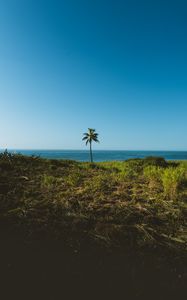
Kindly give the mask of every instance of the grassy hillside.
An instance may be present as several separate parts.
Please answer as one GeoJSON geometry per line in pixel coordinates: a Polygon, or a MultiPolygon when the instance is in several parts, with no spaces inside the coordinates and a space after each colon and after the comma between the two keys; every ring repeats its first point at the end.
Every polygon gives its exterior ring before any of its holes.
{"type": "Polygon", "coordinates": [[[83,242],[111,247],[126,247],[139,248],[146,247],[154,249],[161,248],[185,251],[187,246],[187,162],[168,162],[160,158],[151,158],[131,160],[120,162],[106,162],[92,164],[61,160],[48,160],[37,157],[27,157],[20,155],[12,155],[8,153],[0,154],[0,222],[7,234],[11,232],[22,234],[26,239],[35,238],[50,238],[64,241],[68,245],[80,246],[83,242]]]}

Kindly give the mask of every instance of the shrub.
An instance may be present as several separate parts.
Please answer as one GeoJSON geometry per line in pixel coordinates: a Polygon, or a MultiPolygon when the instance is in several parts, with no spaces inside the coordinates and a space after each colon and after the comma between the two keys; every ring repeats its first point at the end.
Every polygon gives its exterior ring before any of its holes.
{"type": "Polygon", "coordinates": [[[160,157],[154,157],[150,156],[143,159],[143,160],[145,167],[146,165],[149,166],[147,165],[154,166],[163,167],[167,167],[168,164],[164,158],[160,157]]]}

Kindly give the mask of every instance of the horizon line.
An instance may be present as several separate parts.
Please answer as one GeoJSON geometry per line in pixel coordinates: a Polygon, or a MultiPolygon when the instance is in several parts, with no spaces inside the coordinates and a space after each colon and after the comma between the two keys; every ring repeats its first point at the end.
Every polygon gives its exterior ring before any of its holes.
{"type": "MultiPolygon", "coordinates": [[[[0,148],[0,151],[6,150],[15,151],[34,151],[89,151],[89,149],[70,149],[72,148],[67,149],[59,148],[55,148],[51,149],[45,148],[39,149],[41,148],[0,148]]],[[[162,149],[136,149],[138,150],[132,149],[93,149],[93,151],[133,151],[131,152],[140,151],[149,151],[160,152],[164,151],[177,152],[187,152],[187,150],[180,150],[162,149]]]]}

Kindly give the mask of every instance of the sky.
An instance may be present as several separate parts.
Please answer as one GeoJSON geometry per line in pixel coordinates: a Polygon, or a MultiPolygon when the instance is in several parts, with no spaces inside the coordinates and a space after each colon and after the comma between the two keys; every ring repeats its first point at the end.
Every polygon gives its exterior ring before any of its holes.
{"type": "Polygon", "coordinates": [[[81,137],[88,127],[95,128],[99,134],[100,144],[94,145],[95,149],[142,150],[187,150],[187,1],[175,0],[68,0],[0,0],[0,148],[17,149],[86,149],[81,137]]]}

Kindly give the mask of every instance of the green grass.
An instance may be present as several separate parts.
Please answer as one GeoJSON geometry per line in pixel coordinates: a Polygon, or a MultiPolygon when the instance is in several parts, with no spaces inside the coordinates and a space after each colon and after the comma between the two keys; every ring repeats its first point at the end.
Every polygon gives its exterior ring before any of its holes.
{"type": "Polygon", "coordinates": [[[86,242],[104,245],[108,247],[113,246],[139,248],[146,247],[150,248],[161,247],[169,249],[186,251],[187,245],[187,162],[167,162],[160,158],[139,159],[120,162],[84,163],[62,160],[49,160],[36,157],[29,157],[5,153],[0,155],[0,222],[6,228],[20,232],[27,238],[38,237],[44,237],[64,240],[68,244],[86,242]]]}

